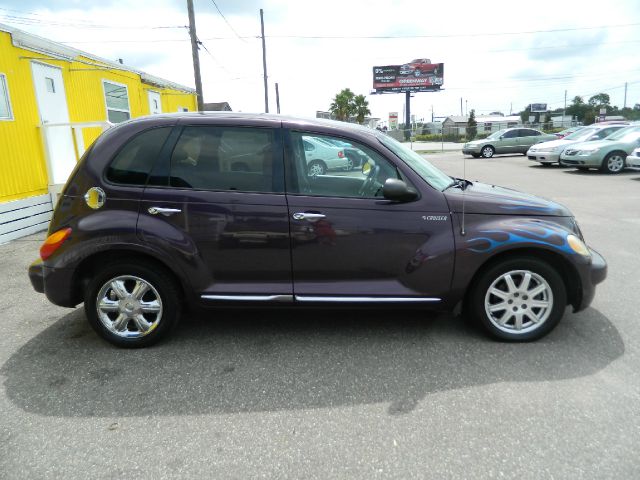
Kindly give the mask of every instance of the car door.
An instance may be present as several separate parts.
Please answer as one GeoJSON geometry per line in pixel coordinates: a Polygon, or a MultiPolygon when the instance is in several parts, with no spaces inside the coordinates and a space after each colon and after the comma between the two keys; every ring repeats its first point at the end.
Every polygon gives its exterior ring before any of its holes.
{"type": "Polygon", "coordinates": [[[272,300],[291,299],[292,290],[288,211],[285,197],[281,135],[278,121],[266,127],[262,122],[252,126],[216,123],[209,119],[199,121],[191,119],[189,124],[180,126],[165,160],[155,169],[143,196],[138,226],[146,242],[167,255],[180,256],[190,272],[185,272],[197,294],[204,300],[272,300]]]}
{"type": "Polygon", "coordinates": [[[526,153],[529,148],[534,144],[538,143],[544,140],[542,133],[536,130],[530,129],[519,129],[519,135],[518,133],[516,152],[522,153],[526,153]]]}
{"type": "Polygon", "coordinates": [[[514,129],[515,130],[509,130],[503,134],[502,138],[496,143],[496,153],[513,153],[516,149],[516,145],[518,130],[514,129]]]}
{"type": "Polygon", "coordinates": [[[348,139],[351,144],[365,153],[369,159],[363,168],[353,171],[339,171],[324,175],[310,175],[305,169],[304,138],[326,136],[318,133],[291,130],[285,135],[286,141],[287,198],[291,225],[294,293],[297,301],[344,301],[387,300],[436,302],[448,293],[453,265],[453,240],[450,214],[443,195],[429,186],[420,189],[420,198],[413,202],[403,203],[391,202],[382,197],[381,188],[386,178],[401,178],[419,188],[419,177],[396,158],[396,163],[368,145],[348,139]]]}

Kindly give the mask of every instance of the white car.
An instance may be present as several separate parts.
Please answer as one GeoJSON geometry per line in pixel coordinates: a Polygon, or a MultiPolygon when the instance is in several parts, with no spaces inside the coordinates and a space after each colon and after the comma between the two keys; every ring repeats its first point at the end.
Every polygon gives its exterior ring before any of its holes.
{"type": "Polygon", "coordinates": [[[527,156],[529,160],[537,161],[544,165],[548,165],[559,162],[561,154],[568,146],[582,142],[586,142],[600,140],[621,129],[629,125],[592,125],[581,129],[560,139],[554,140],[533,145],[527,152],[527,156]]]}
{"type": "Polygon", "coordinates": [[[636,148],[630,155],[626,157],[626,165],[629,167],[636,168],[640,168],[640,148],[636,148]]]}
{"type": "Polygon", "coordinates": [[[317,137],[311,136],[303,136],[302,138],[307,165],[307,171],[309,176],[323,175],[329,170],[348,170],[350,163],[344,151],[344,149],[333,145],[317,137]]]}

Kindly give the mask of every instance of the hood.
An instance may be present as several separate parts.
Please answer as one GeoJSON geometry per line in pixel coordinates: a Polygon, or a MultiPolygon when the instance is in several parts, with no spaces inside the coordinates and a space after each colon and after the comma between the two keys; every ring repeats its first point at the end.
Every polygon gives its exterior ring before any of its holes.
{"type": "MultiPolygon", "coordinates": [[[[465,204],[465,212],[471,214],[511,215],[536,216],[573,216],[571,212],[564,206],[552,201],[539,197],[507,188],[478,182],[474,182],[464,190],[465,204]]],[[[444,192],[452,212],[461,213],[462,207],[463,191],[459,188],[451,187],[444,192]]]]}
{"type": "Polygon", "coordinates": [[[558,147],[565,147],[572,144],[576,143],[576,141],[561,139],[552,140],[532,145],[530,148],[532,149],[534,148],[538,150],[543,150],[558,147]]]}
{"type": "Polygon", "coordinates": [[[616,146],[623,144],[623,142],[619,142],[607,140],[601,140],[575,143],[571,145],[571,148],[577,150],[597,149],[609,147],[616,146]]]}

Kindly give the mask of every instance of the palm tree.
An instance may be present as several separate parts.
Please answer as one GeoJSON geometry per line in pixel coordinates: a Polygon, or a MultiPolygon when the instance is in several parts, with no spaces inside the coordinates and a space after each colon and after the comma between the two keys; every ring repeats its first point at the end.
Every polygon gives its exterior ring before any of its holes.
{"type": "Polygon", "coordinates": [[[347,121],[354,112],[354,107],[353,103],[355,94],[347,87],[337,94],[330,106],[330,112],[337,119],[343,121],[347,121]]]}
{"type": "Polygon", "coordinates": [[[364,95],[356,95],[353,100],[354,111],[356,118],[356,122],[359,124],[363,124],[366,116],[372,114],[368,106],[368,102],[364,95]]]}

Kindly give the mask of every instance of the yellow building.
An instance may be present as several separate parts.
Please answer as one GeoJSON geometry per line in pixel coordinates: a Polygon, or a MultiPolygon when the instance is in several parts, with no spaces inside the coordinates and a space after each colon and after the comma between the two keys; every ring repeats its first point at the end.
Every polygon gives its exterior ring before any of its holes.
{"type": "Polygon", "coordinates": [[[0,243],[46,229],[51,216],[52,204],[80,156],[105,128],[131,118],[163,112],[197,111],[195,90],[37,36],[0,24],[0,243]]]}

